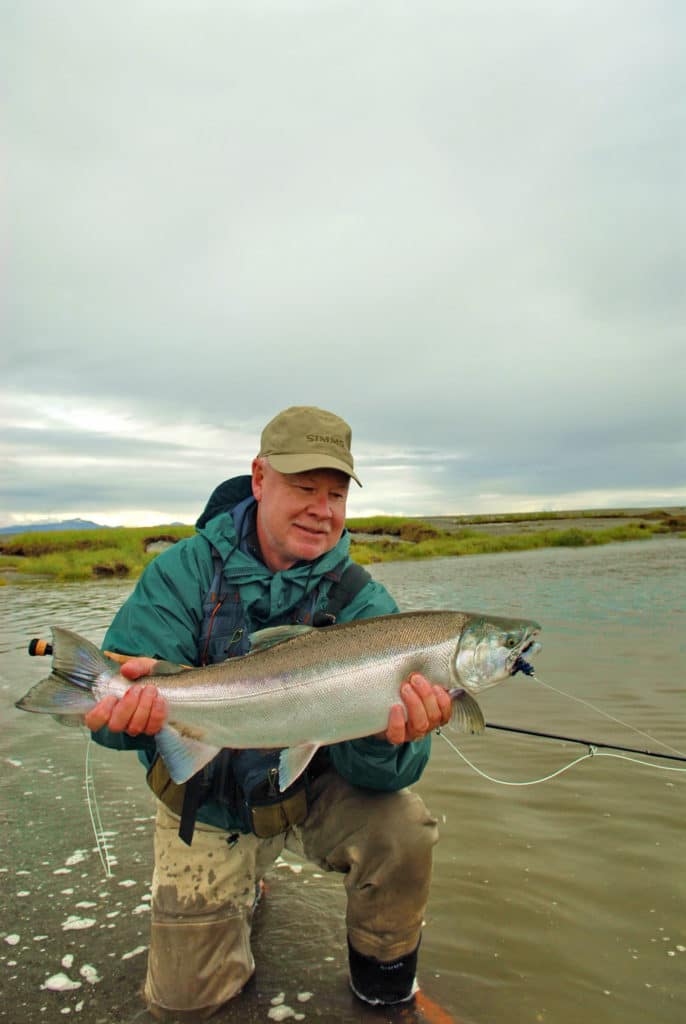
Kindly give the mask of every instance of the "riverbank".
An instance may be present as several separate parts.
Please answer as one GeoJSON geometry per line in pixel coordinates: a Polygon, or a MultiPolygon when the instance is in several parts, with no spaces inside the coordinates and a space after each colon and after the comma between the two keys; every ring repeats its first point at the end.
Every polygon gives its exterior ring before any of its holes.
{"type": "MultiPolygon", "coordinates": [[[[575,547],[648,539],[655,536],[673,535],[686,538],[686,507],[660,509],[618,509],[467,516],[400,517],[384,516],[348,519],[352,557],[361,564],[527,550],[536,548],[575,547]]],[[[122,528],[15,534],[0,541],[0,585],[48,578],[83,581],[106,578],[136,579],[158,552],[195,532],[190,524],[151,528],[122,528]]]]}

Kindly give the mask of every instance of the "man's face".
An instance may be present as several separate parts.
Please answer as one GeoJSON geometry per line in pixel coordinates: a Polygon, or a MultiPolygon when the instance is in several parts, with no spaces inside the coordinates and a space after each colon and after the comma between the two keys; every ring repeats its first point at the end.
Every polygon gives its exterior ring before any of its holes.
{"type": "Polygon", "coordinates": [[[300,560],[313,560],[333,548],[344,530],[349,479],[345,474],[333,469],[320,469],[294,474],[283,474],[275,471],[265,458],[257,458],[253,461],[252,486],[254,495],[258,503],[257,526],[258,537],[264,561],[272,571],[284,570],[300,560]]]}

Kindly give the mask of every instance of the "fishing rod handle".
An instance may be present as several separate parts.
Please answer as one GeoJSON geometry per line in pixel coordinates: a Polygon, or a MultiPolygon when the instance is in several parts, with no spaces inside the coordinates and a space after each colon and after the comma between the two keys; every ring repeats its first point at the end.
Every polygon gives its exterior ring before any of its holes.
{"type": "MultiPolygon", "coordinates": [[[[47,640],[40,638],[34,638],[29,642],[28,649],[29,656],[48,656],[53,654],[53,645],[47,640]]],[[[111,659],[123,664],[134,656],[109,651],[105,651],[104,654],[111,659]]]]}

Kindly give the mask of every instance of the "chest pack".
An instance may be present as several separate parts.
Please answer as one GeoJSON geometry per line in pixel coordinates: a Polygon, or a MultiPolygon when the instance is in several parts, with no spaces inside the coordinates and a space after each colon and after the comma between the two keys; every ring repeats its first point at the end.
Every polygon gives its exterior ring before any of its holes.
{"type": "MultiPolygon", "coordinates": [[[[282,793],[278,789],[279,750],[235,750],[227,748],[184,784],[178,786],[170,778],[163,760],[157,755],[147,775],[148,783],[161,801],[180,817],[179,836],[186,844],[191,845],[198,809],[204,802],[215,801],[227,808],[233,818],[239,821],[242,828],[264,838],[275,835],[303,821],[308,811],[309,782],[325,762],[316,757],[306,772],[290,787],[282,793]]],[[[213,578],[203,604],[203,616],[198,645],[198,656],[201,665],[208,665],[247,653],[249,649],[249,635],[253,630],[240,599],[238,587],[227,582],[223,574],[224,562],[213,548],[213,578]]],[[[303,624],[321,628],[335,623],[340,613],[372,578],[366,570],[355,563],[342,564],[324,576],[320,585],[306,595],[301,605],[292,609],[281,619],[270,619],[269,625],[303,624]]]]}
{"type": "MultiPolygon", "coordinates": [[[[250,646],[248,634],[263,627],[264,623],[249,621],[241,601],[239,587],[224,578],[224,561],[213,546],[213,578],[203,603],[203,617],[198,645],[198,661],[204,666],[248,653],[250,646]]],[[[292,624],[323,626],[334,623],[339,613],[356,595],[371,577],[367,571],[355,563],[346,565],[344,561],[323,576],[318,586],[303,597],[301,603],[281,616],[270,617],[269,626],[292,624]],[[325,609],[317,610],[327,589],[325,609]]]]}

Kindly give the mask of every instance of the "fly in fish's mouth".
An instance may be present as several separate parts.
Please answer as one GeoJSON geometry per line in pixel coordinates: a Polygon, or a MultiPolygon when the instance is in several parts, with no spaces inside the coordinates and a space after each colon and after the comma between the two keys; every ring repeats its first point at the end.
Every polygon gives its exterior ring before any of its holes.
{"type": "Polygon", "coordinates": [[[519,672],[529,676],[533,675],[535,671],[534,666],[522,656],[529,652],[536,654],[541,648],[541,644],[531,638],[522,648],[513,662],[510,674],[513,676],[519,672]]]}

